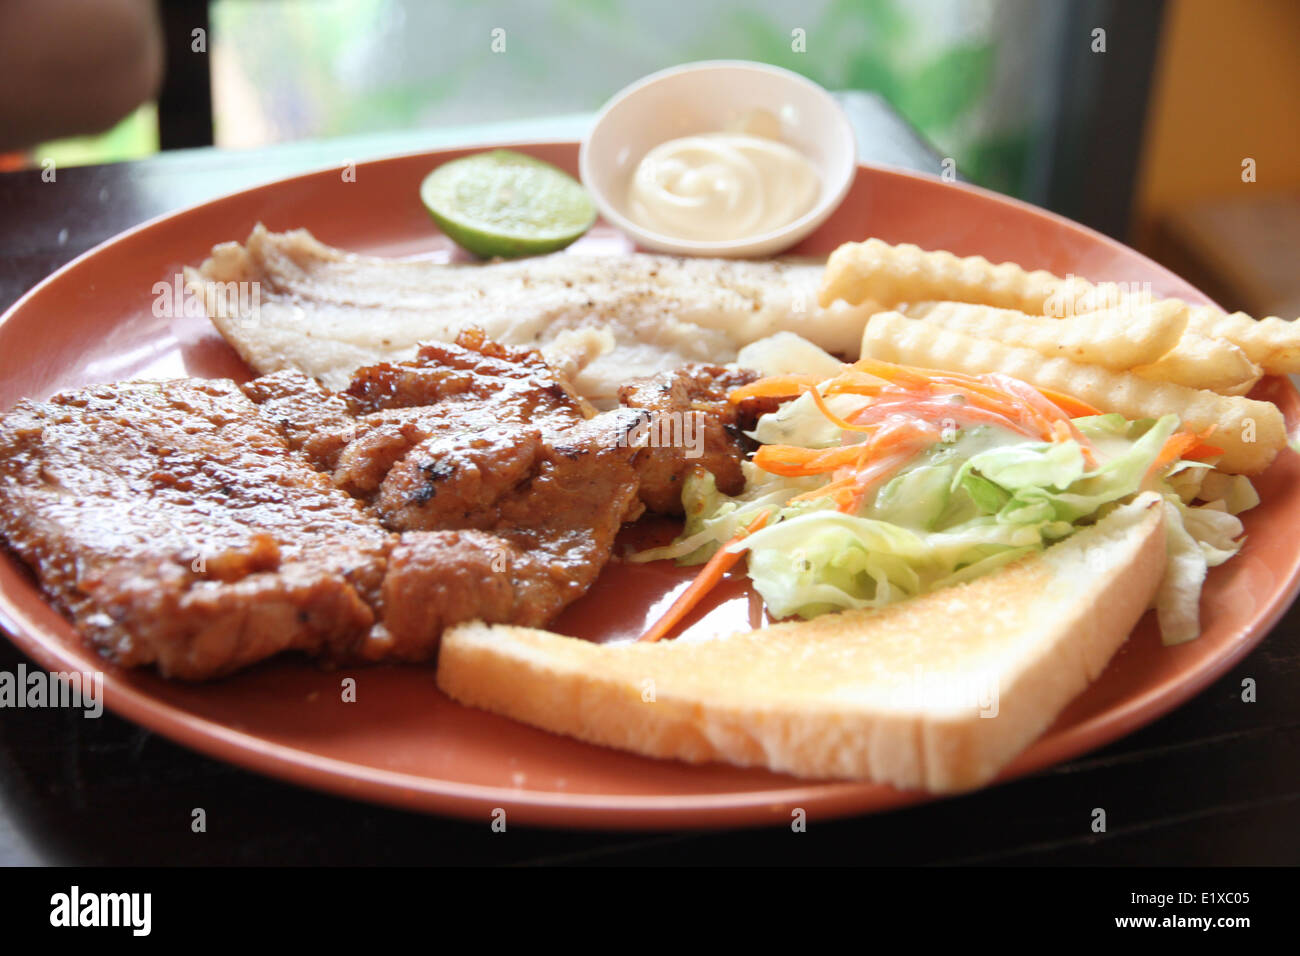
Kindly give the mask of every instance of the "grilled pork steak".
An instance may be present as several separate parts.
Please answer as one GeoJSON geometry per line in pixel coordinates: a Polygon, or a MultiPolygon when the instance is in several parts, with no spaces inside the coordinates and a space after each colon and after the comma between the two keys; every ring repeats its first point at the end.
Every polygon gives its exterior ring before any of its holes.
{"type": "Polygon", "coordinates": [[[541,624],[585,591],[606,560],[621,517],[635,501],[635,479],[591,496],[593,477],[546,471],[532,482],[531,503],[517,495],[502,503],[496,533],[411,530],[399,535],[384,527],[374,511],[333,486],[329,476],[313,469],[232,381],[182,380],[158,383],[130,382],[62,394],[44,403],[24,401],[0,421],[0,530],[10,547],[34,569],[43,588],[105,655],[126,666],[156,665],[162,674],[194,680],[222,675],[288,649],[335,660],[422,660],[434,655],[443,626],[468,619],[541,624]],[[600,513],[562,515],[560,505],[577,494],[601,503],[600,513]]]}
{"type": "Polygon", "coordinates": [[[725,391],[752,376],[718,368],[694,368],[628,392],[637,405],[596,415],[535,352],[505,348],[468,332],[456,344],[424,347],[413,362],[361,369],[346,393],[332,393],[300,373],[281,371],[239,386],[227,381],[128,382],[59,395],[43,403],[24,401],[0,420],[0,534],[35,571],[43,587],[105,655],[127,666],[154,665],[165,675],[196,680],[226,674],[287,649],[335,660],[428,660],[445,626],[470,619],[540,626],[587,590],[609,558],[619,527],[650,505],[677,511],[681,475],[696,462],[718,470],[720,487],[739,490],[737,413],[726,406],[725,391]],[[687,410],[704,413],[702,457],[629,439],[650,414],[687,410]]]}
{"type": "Polygon", "coordinates": [[[0,421],[0,526],[10,547],[33,568],[45,590],[106,655],[127,666],[154,664],[166,675],[198,679],[225,673],[286,649],[341,657],[372,627],[393,535],[293,453],[231,381],[181,380],[157,383],[129,382],[59,395],[44,403],[23,401],[0,421]]]}

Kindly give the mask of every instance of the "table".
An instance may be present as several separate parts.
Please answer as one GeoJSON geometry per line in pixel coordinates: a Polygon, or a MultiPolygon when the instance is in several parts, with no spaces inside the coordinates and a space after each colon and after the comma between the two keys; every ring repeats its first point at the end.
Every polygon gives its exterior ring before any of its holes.
{"type": "MultiPolygon", "coordinates": [[[[68,864],[637,864],[724,863],[740,864],[1294,864],[1300,861],[1300,694],[1300,610],[1292,608],[1263,644],[1214,685],[1174,713],[1105,749],[1023,781],[882,816],[835,822],[810,821],[808,829],[664,833],[585,833],[511,827],[503,835],[483,823],[464,823],[365,805],[284,785],[198,755],[107,713],[88,721],[72,710],[18,709],[0,712],[0,864],[68,864]],[[1106,809],[1107,833],[1092,832],[1093,808],[1106,809]],[[191,811],[205,809],[207,832],[191,832],[191,811]],[[1242,680],[1256,680],[1257,702],[1241,701],[1242,680]]],[[[415,131],[251,151],[184,150],[129,164],[57,170],[58,188],[42,182],[39,170],[0,175],[0,311],[58,266],[113,234],[164,212],[277,177],[388,153],[503,140],[578,138],[591,117],[575,116],[457,130],[415,131]]],[[[942,159],[880,101],[864,94],[840,94],[857,128],[863,161],[938,173],[942,159]]],[[[0,670],[14,672],[24,658],[11,644],[0,641],[0,670]]]]}

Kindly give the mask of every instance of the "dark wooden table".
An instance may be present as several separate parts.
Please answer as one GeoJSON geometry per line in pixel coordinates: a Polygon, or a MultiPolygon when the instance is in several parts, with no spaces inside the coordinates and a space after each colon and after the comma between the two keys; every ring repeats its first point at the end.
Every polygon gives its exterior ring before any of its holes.
{"type": "MultiPolygon", "coordinates": [[[[86,721],[77,710],[0,710],[0,864],[178,864],[733,863],[743,865],[795,863],[1198,864],[1300,864],[1300,649],[1300,610],[1292,609],[1265,642],[1216,684],[1173,714],[1103,750],[1026,780],[889,815],[837,822],[811,821],[806,833],[777,830],[661,834],[563,832],[512,827],[503,834],[472,824],[389,810],[296,789],[199,756],[111,715],[86,721]],[[1258,702],[1241,702],[1241,682],[1249,676],[1258,684],[1258,702]],[[190,832],[193,807],[206,809],[207,833],[190,832]],[[1092,810],[1106,808],[1108,832],[1091,832],[1092,810]]],[[[38,171],[0,175],[0,310],[57,267],[97,243],[152,216],[277,176],[389,151],[451,145],[446,135],[415,134],[239,153],[213,150],[184,151],[137,163],[59,170],[56,183],[43,183],[38,171]]],[[[865,160],[937,172],[939,158],[879,103],[864,99],[853,104],[865,160]]],[[[0,670],[14,671],[24,658],[9,642],[0,642],[0,670]]]]}

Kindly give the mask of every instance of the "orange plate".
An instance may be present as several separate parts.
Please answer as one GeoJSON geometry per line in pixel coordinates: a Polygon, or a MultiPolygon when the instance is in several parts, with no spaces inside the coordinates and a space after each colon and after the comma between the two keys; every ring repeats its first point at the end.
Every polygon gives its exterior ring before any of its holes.
{"type": "MultiPolygon", "coordinates": [[[[266,774],[355,798],[486,821],[494,807],[506,808],[511,821],[582,827],[642,828],[787,823],[796,805],[821,818],[889,809],[926,799],[926,795],[874,784],[806,781],[762,771],[651,760],[576,742],[456,705],[438,693],[432,667],[380,667],[328,674],[300,661],[279,660],[218,683],[190,686],[106,666],[42,598],[22,566],[0,559],[0,622],[26,653],[51,670],[105,670],[105,704],[116,713],[194,749],[266,774]],[[357,677],[357,702],[340,702],[340,677],[357,677]]],[[[445,151],[360,164],[354,183],[332,169],[253,189],[146,223],[99,246],[42,282],[0,319],[0,407],[86,383],[184,374],[246,378],[249,372],[202,318],[154,316],[155,282],[171,282],[183,264],[199,263],[216,242],[244,238],[259,220],[275,231],[306,227],[322,240],[352,251],[449,259],[454,249],[432,226],[418,199],[418,184],[431,168],[468,151],[445,151]]],[[[1070,705],[1050,730],[1007,769],[1005,778],[1029,773],[1101,746],[1159,717],[1207,686],[1256,645],[1287,608],[1300,585],[1300,462],[1287,450],[1257,484],[1264,503],[1245,517],[1248,541],[1240,556],[1211,573],[1203,599],[1205,634],[1196,642],[1164,649],[1148,615],[1096,684],[1070,705]]],[[[1130,249],[1066,220],[988,192],[912,174],[862,167],[850,194],[833,218],[796,251],[825,254],[841,242],[872,236],[1099,279],[1150,283],[1154,294],[1209,301],[1188,284],[1130,249]]],[[[598,640],[636,632],[652,607],[682,580],[671,569],[614,567],[591,594],[563,616],[559,626],[598,640]]],[[[1256,396],[1278,402],[1291,422],[1300,416],[1300,397],[1287,381],[1262,382],[1256,396]]],[[[630,247],[624,238],[600,224],[573,250],[618,253],[630,247]]],[[[575,173],[577,145],[559,142],[519,147],[575,173]]],[[[733,585],[707,615],[713,623],[744,613],[744,591],[733,585]]]]}

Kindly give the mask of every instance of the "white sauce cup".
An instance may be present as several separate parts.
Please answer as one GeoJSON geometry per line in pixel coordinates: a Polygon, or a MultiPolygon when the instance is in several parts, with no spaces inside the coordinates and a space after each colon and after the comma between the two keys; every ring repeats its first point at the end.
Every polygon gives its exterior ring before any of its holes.
{"type": "Polygon", "coordinates": [[[681,255],[732,257],[769,256],[796,244],[823,223],[834,212],[853,182],[857,158],[855,132],[841,108],[823,88],[795,72],[749,61],[706,61],[674,67],[645,77],[616,94],[602,109],[580,149],[580,176],[604,218],[647,249],[681,255]],[[639,162],[654,147],[669,140],[696,134],[719,132],[760,108],[780,120],[781,140],[802,153],[818,172],[821,190],[812,208],[793,222],[764,234],[722,241],[689,240],[648,231],[629,216],[627,206],[630,182],[639,162]]]}

